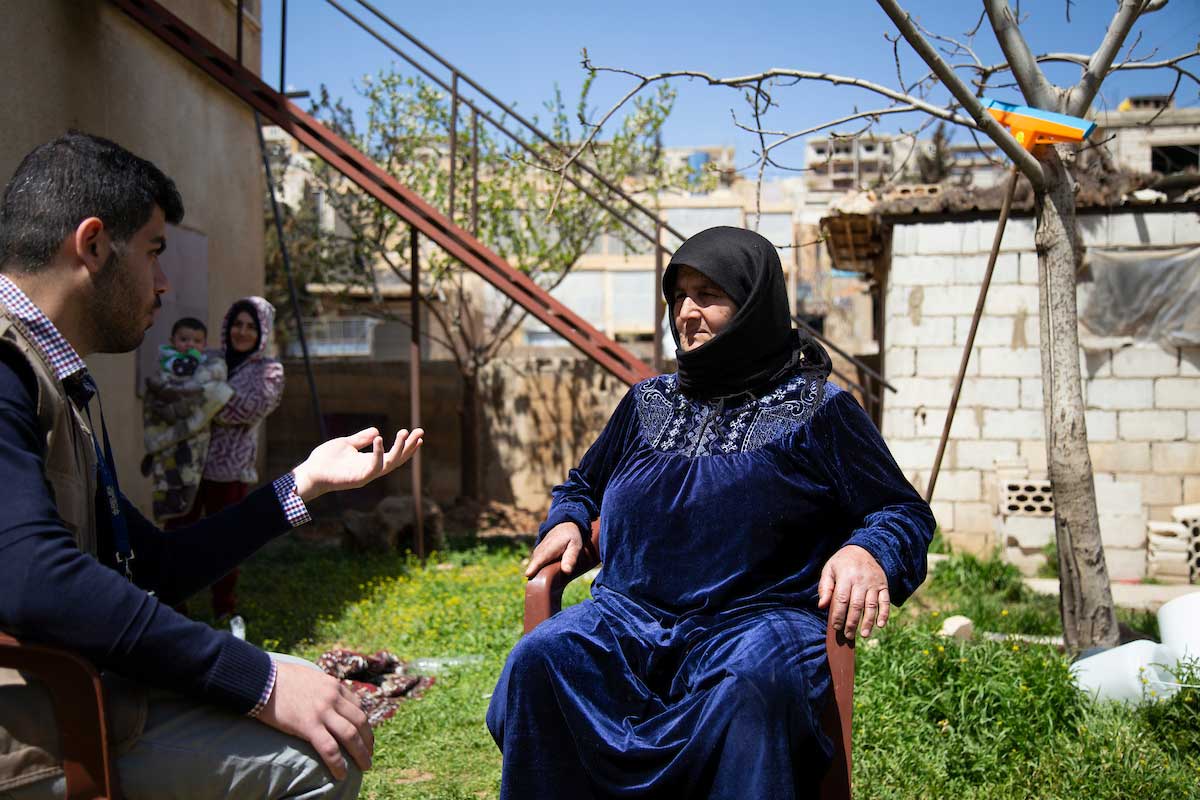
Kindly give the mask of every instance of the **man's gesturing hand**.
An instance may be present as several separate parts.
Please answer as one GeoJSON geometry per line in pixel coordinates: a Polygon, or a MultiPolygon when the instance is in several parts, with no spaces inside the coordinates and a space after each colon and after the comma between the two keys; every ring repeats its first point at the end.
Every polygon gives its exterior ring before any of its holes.
{"type": "Polygon", "coordinates": [[[313,746],[336,780],[343,780],[348,772],[339,747],[344,748],[362,771],[370,768],[374,745],[374,738],[366,717],[353,693],[338,680],[318,670],[299,664],[277,663],[276,682],[271,696],[258,718],[262,722],[286,733],[307,741],[313,746]]]}
{"type": "Polygon", "coordinates": [[[567,574],[572,572],[583,548],[583,539],[579,528],[574,522],[563,522],[551,529],[533,551],[525,574],[526,578],[531,578],[544,566],[561,559],[562,569],[567,574]]]}
{"type": "Polygon", "coordinates": [[[843,630],[845,636],[852,639],[860,628],[864,637],[868,637],[874,627],[885,627],[890,610],[887,576],[869,551],[856,545],[847,545],[836,552],[824,566],[819,585],[819,608],[831,607],[829,612],[830,624],[835,628],[843,630]]]}
{"type": "Polygon", "coordinates": [[[388,473],[409,460],[422,443],[424,431],[420,428],[398,431],[393,446],[385,452],[383,439],[376,428],[368,428],[350,436],[332,439],[316,447],[306,460],[293,471],[298,496],[306,503],[327,492],[358,488],[388,473]],[[370,452],[364,453],[359,450],[371,447],[370,452]]]}

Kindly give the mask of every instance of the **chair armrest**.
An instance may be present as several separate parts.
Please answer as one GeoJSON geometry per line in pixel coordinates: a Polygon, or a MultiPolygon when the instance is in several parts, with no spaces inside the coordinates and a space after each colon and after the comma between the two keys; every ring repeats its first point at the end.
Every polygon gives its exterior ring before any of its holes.
{"type": "Polygon", "coordinates": [[[599,547],[600,525],[598,519],[592,525],[590,540],[586,543],[573,571],[569,573],[564,573],[559,562],[546,565],[527,582],[525,594],[524,625],[524,633],[527,634],[540,624],[561,610],[562,594],[570,581],[599,564],[599,547]]]}
{"type": "Polygon", "coordinates": [[[831,678],[830,698],[822,715],[821,724],[823,730],[833,743],[833,759],[823,779],[819,797],[823,800],[851,800],[852,751],[851,747],[855,666],[855,639],[848,639],[830,624],[827,628],[827,657],[831,678]]]}
{"type": "Polygon", "coordinates": [[[84,658],[70,651],[44,645],[24,642],[0,631],[0,667],[7,667],[28,673],[42,683],[50,695],[61,738],[61,753],[67,786],[67,798],[114,798],[118,796],[117,776],[109,758],[110,746],[105,718],[103,685],[95,667],[84,658]]]}

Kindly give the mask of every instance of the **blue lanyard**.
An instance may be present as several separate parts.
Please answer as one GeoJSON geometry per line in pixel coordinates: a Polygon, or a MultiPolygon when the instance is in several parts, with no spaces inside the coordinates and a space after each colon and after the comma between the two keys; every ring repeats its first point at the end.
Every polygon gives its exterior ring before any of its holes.
{"type": "Polygon", "coordinates": [[[127,580],[133,580],[131,563],[135,556],[130,544],[126,519],[121,510],[119,499],[120,493],[114,459],[98,390],[90,376],[83,379],[90,384],[100,406],[101,430],[104,446],[103,453],[96,438],[96,429],[90,414],[90,405],[85,404],[84,408],[89,424],[92,429],[92,439],[97,458],[98,471],[110,512],[116,550],[115,554],[116,560],[122,567],[127,580]]]}

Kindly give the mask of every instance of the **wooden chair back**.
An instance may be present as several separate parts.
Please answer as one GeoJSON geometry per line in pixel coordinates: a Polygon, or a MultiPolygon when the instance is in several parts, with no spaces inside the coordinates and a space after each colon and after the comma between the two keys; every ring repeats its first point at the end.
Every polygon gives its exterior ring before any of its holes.
{"type": "Polygon", "coordinates": [[[61,739],[61,753],[67,788],[67,800],[118,800],[120,793],[117,773],[112,761],[108,730],[105,720],[104,689],[98,672],[89,661],[70,651],[44,645],[24,642],[0,631],[0,666],[19,670],[39,680],[49,691],[61,739]]]}

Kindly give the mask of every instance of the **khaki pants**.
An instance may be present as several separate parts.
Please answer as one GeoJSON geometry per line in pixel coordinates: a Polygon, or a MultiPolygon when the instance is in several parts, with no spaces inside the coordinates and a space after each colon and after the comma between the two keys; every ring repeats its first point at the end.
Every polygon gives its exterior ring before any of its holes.
{"type": "MultiPolygon", "coordinates": [[[[148,714],[144,733],[128,753],[116,760],[124,797],[128,800],[202,799],[261,800],[265,798],[317,798],[332,800],[357,797],[363,775],[349,758],[347,779],[336,783],[309,743],[282,733],[255,720],[196,703],[173,693],[151,689],[148,700],[148,714]]],[[[24,786],[0,796],[1,800],[56,800],[65,796],[65,780],[61,777],[24,786]]],[[[301,661],[287,655],[271,654],[278,661],[301,661]]]]}

